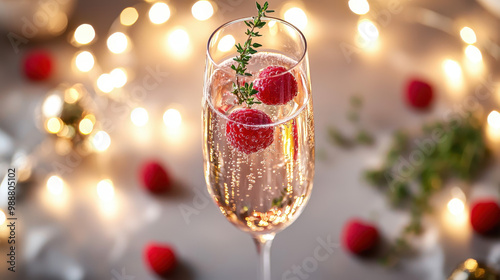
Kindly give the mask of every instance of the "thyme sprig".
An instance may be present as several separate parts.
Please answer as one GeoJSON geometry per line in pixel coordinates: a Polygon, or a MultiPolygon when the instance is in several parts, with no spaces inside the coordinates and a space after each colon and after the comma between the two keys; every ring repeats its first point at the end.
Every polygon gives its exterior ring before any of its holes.
{"type": "Polygon", "coordinates": [[[235,45],[236,48],[239,55],[232,59],[237,62],[237,66],[233,65],[231,67],[236,73],[236,82],[233,82],[232,88],[232,92],[237,98],[239,104],[246,103],[249,107],[254,104],[261,104],[261,102],[255,100],[253,96],[259,92],[253,88],[253,82],[249,84],[246,81],[242,86],[240,82],[240,76],[252,76],[252,74],[247,71],[247,66],[253,54],[257,53],[256,49],[262,46],[260,43],[252,42],[253,38],[263,36],[255,29],[260,29],[266,25],[266,21],[262,21],[262,17],[267,17],[266,13],[273,13],[275,10],[268,10],[268,2],[266,2],[261,6],[257,1],[256,3],[258,14],[252,21],[243,21],[249,28],[245,33],[248,37],[243,46],[239,43],[235,45]]]}
{"type": "Polygon", "coordinates": [[[394,264],[403,255],[412,251],[409,240],[411,236],[417,236],[425,230],[423,223],[423,218],[433,210],[430,201],[434,194],[443,188],[446,182],[451,179],[459,179],[465,182],[473,181],[488,164],[490,157],[490,150],[482,133],[484,120],[479,116],[467,111],[462,118],[437,122],[423,127],[420,137],[411,137],[407,133],[399,132],[394,136],[392,147],[386,155],[382,167],[364,172],[365,179],[385,192],[393,205],[408,210],[411,219],[389,251],[383,259],[386,264],[394,264]],[[412,158],[411,154],[418,154],[422,155],[418,162],[412,158]]]}

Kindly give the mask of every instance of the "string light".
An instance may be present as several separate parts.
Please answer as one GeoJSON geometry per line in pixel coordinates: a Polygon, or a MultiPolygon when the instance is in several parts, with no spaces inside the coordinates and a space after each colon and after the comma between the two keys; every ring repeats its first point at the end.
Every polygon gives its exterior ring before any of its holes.
{"type": "Polygon", "coordinates": [[[462,76],[462,71],[461,67],[458,62],[454,61],[455,60],[446,59],[443,63],[442,65],[446,75],[451,79],[453,80],[457,80],[461,78],[462,76]]]}
{"type": "Polygon", "coordinates": [[[167,40],[169,45],[172,50],[178,53],[180,53],[185,52],[187,48],[189,45],[190,40],[189,35],[185,30],[181,28],[178,28],[173,31],[169,35],[167,40]]]}
{"type": "Polygon", "coordinates": [[[102,152],[108,149],[111,143],[111,139],[109,135],[109,134],[104,131],[98,131],[94,136],[92,140],[92,143],[94,147],[97,151],[102,152]]]}
{"type": "Polygon", "coordinates": [[[463,214],[465,209],[465,205],[463,201],[458,198],[454,198],[450,200],[447,205],[448,211],[455,216],[459,216],[463,214]]]}
{"type": "Polygon", "coordinates": [[[91,133],[93,129],[94,125],[92,121],[90,119],[86,118],[85,118],[81,120],[79,124],[79,128],[80,132],[84,135],[87,135],[91,133]]]}
{"type": "Polygon", "coordinates": [[[482,61],[482,53],[476,46],[470,45],[466,47],[465,52],[466,56],[470,61],[474,63],[478,63],[482,61]]]}
{"type": "Polygon", "coordinates": [[[179,128],[182,122],[182,117],[179,111],[175,109],[169,109],[164,113],[163,118],[164,123],[167,128],[179,128]]]}
{"type": "Polygon", "coordinates": [[[372,21],[367,19],[362,19],[358,24],[358,32],[362,39],[363,38],[366,42],[371,43],[377,41],[379,34],[378,28],[376,26],[372,21]]]}
{"type": "Polygon", "coordinates": [[[50,177],[49,177],[46,183],[47,188],[50,193],[54,195],[60,195],[63,193],[64,187],[64,183],[62,179],[59,177],[54,175],[50,177]]]}
{"type": "Polygon", "coordinates": [[[194,17],[198,20],[203,21],[208,19],[213,16],[214,10],[212,5],[209,1],[203,0],[196,2],[192,7],[192,13],[194,17]]]}
{"type": "Polygon", "coordinates": [[[139,16],[138,12],[137,11],[134,7],[127,7],[121,12],[120,17],[120,23],[125,26],[130,26],[134,24],[137,20],[139,16]]]}
{"type": "Polygon", "coordinates": [[[42,112],[45,117],[51,117],[58,116],[61,112],[63,108],[63,102],[62,98],[58,95],[56,94],[52,94],[46,98],[42,106],[42,112]]]}
{"type": "Polygon", "coordinates": [[[370,7],[368,1],[364,0],[349,0],[348,4],[351,11],[356,14],[361,15],[367,14],[370,10],[370,7]]]}
{"type": "Polygon", "coordinates": [[[148,113],[147,110],[141,107],[139,107],[132,110],[131,115],[131,120],[133,124],[139,127],[145,126],[147,123],[149,119],[148,113]]]}
{"type": "Polygon", "coordinates": [[[60,118],[56,117],[52,117],[48,119],[46,123],[46,128],[49,133],[56,134],[61,131],[63,124],[60,118]]]}
{"type": "Polygon", "coordinates": [[[460,34],[462,40],[468,44],[472,44],[476,43],[477,39],[476,35],[473,29],[469,27],[465,27],[461,29],[460,34]]]}
{"type": "Polygon", "coordinates": [[[109,50],[113,53],[118,54],[122,53],[126,51],[128,47],[128,39],[126,35],[124,33],[120,32],[116,32],[109,36],[109,37],[107,41],[107,45],[109,50]]]}
{"type": "Polygon", "coordinates": [[[468,258],[464,263],[464,267],[471,272],[474,272],[478,267],[478,262],[474,259],[468,258]]]}
{"type": "Polygon", "coordinates": [[[307,27],[308,19],[306,13],[301,9],[297,7],[295,7],[288,9],[284,14],[284,16],[285,20],[291,23],[300,29],[303,30],[307,27]]]}
{"type": "MultiPolygon", "coordinates": [[[[57,133],[58,136],[63,137],[70,139],[72,139],[75,135],[75,130],[73,126],[71,125],[64,125],[60,132],[57,133]]],[[[66,144],[62,142],[58,144],[61,146],[59,147],[63,148],[63,144],[64,145],[66,144]]],[[[63,150],[65,149],[60,149],[63,150]]],[[[57,146],[57,143],[56,144],[57,146]]]]}
{"type": "Polygon", "coordinates": [[[500,114],[498,111],[494,110],[488,115],[487,121],[489,125],[490,126],[494,129],[500,129],[500,114]]]}
{"type": "Polygon", "coordinates": [[[69,104],[73,104],[77,102],[79,100],[80,96],[79,91],[74,88],[73,87],[68,89],[67,89],[64,94],[64,101],[69,104]]]}
{"type": "Polygon", "coordinates": [[[84,117],[84,118],[90,120],[94,126],[96,122],[96,118],[93,114],[89,114],[84,117]]]}
{"type": "Polygon", "coordinates": [[[100,181],[97,185],[97,193],[99,197],[102,201],[111,201],[114,197],[115,193],[114,191],[114,187],[112,181],[108,179],[105,179],[100,181]]]}
{"type": "Polygon", "coordinates": [[[95,62],[94,56],[88,51],[82,51],[77,54],[75,60],[75,64],[78,70],[82,72],[88,72],[93,69],[95,62]]]}
{"type": "Polygon", "coordinates": [[[112,91],[114,89],[113,80],[110,74],[105,74],[107,73],[100,75],[98,79],[97,80],[97,87],[103,92],[108,93],[112,91]]]}
{"type": "Polygon", "coordinates": [[[149,13],[149,17],[152,23],[155,24],[161,24],[167,21],[170,17],[170,10],[169,6],[165,3],[161,2],[157,2],[159,3],[156,3],[150,8],[149,13]]]}
{"type": "Polygon", "coordinates": [[[120,88],[124,86],[127,82],[127,75],[126,71],[122,68],[116,68],[110,72],[111,80],[112,78],[113,86],[116,88],[120,88]]]}
{"type": "Polygon", "coordinates": [[[224,52],[230,51],[234,46],[236,42],[234,37],[231,35],[224,35],[226,36],[222,37],[218,44],[218,50],[224,52]]]}
{"type": "Polygon", "coordinates": [[[95,36],[95,31],[93,27],[89,24],[82,24],[75,30],[74,37],[76,42],[82,45],[84,45],[88,44],[94,40],[95,36]]]}

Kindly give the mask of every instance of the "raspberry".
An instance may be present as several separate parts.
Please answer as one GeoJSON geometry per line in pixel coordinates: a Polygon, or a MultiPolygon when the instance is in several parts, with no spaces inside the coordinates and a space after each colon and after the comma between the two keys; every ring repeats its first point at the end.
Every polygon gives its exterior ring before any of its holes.
{"type": "Polygon", "coordinates": [[[422,110],[422,109],[426,109],[430,105],[433,100],[433,88],[427,83],[423,81],[419,80],[412,80],[408,83],[407,88],[406,97],[408,104],[414,108],[422,110]]]}
{"type": "Polygon", "coordinates": [[[489,234],[500,228],[500,208],[496,201],[490,200],[483,200],[475,203],[472,208],[470,217],[470,221],[473,228],[477,233],[485,235],[489,234]]]}
{"type": "Polygon", "coordinates": [[[374,226],[357,219],[352,219],[354,220],[349,221],[344,228],[342,240],[343,240],[343,246],[349,251],[357,255],[364,255],[370,252],[375,248],[379,241],[379,234],[377,228],[374,226]]]}
{"type": "Polygon", "coordinates": [[[177,265],[177,260],[175,254],[173,250],[170,246],[161,244],[154,243],[150,243],[145,247],[144,254],[145,261],[150,268],[157,274],[160,276],[165,276],[169,274],[174,270],[177,265]]]}
{"type": "Polygon", "coordinates": [[[250,154],[266,148],[273,143],[274,137],[273,139],[274,127],[254,127],[250,125],[259,125],[270,124],[272,121],[270,117],[262,111],[255,109],[241,109],[231,113],[229,116],[230,122],[229,120],[226,126],[226,135],[232,146],[238,150],[247,154],[250,154]]]}
{"type": "Polygon", "coordinates": [[[141,180],[145,188],[154,193],[159,193],[164,192],[170,189],[171,185],[171,181],[169,175],[160,163],[153,161],[144,164],[141,169],[140,174],[141,180]]]}
{"type": "Polygon", "coordinates": [[[286,72],[286,68],[279,66],[270,66],[260,71],[258,78],[254,84],[254,89],[258,90],[256,97],[265,104],[274,105],[286,104],[297,95],[298,88],[297,83],[294,77],[290,72],[286,72]]]}
{"type": "Polygon", "coordinates": [[[50,54],[44,51],[35,51],[26,55],[24,59],[24,63],[23,68],[25,76],[31,80],[36,81],[42,81],[48,79],[52,73],[53,63],[52,58],[50,54]]]}

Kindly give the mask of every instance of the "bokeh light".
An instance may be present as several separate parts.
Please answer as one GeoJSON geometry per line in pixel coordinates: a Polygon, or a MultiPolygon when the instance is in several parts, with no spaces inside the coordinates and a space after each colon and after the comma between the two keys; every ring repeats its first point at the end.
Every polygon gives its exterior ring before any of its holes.
{"type": "Polygon", "coordinates": [[[102,152],[108,149],[111,143],[111,139],[109,135],[109,134],[104,131],[98,131],[94,136],[92,140],[92,143],[94,147],[97,151],[102,152]]]}
{"type": "Polygon", "coordinates": [[[443,62],[443,64],[442,65],[446,75],[451,79],[456,80],[461,78],[462,76],[462,69],[459,63],[453,60],[447,59],[443,62]]]}
{"type": "Polygon", "coordinates": [[[463,201],[458,198],[454,198],[450,200],[447,205],[448,211],[455,216],[459,216],[463,214],[465,209],[465,205],[463,201]]]}
{"type": "Polygon", "coordinates": [[[150,8],[149,13],[149,17],[152,23],[157,24],[161,24],[167,21],[170,17],[170,10],[169,6],[165,3],[161,2],[157,2],[159,3],[156,3],[150,8]]]}
{"type": "Polygon", "coordinates": [[[370,20],[366,19],[362,19],[358,24],[358,31],[360,36],[367,42],[371,43],[376,41],[379,37],[379,33],[378,29],[375,24],[370,20]]]}
{"type": "Polygon", "coordinates": [[[66,103],[73,104],[77,102],[80,98],[80,94],[77,89],[76,89],[72,87],[64,91],[64,100],[66,103]]]}
{"type": "Polygon", "coordinates": [[[97,80],[97,87],[103,92],[107,93],[111,92],[114,88],[113,80],[110,74],[105,74],[107,73],[100,75],[98,79],[97,80]]]}
{"type": "Polygon", "coordinates": [[[231,35],[224,35],[226,36],[222,37],[218,44],[218,50],[224,52],[230,51],[235,45],[235,38],[231,35]]]}
{"type": "Polygon", "coordinates": [[[490,126],[495,129],[500,129],[500,114],[498,111],[494,110],[488,115],[487,121],[490,126]]]}
{"type": "Polygon", "coordinates": [[[99,198],[103,201],[109,201],[113,200],[115,194],[114,187],[112,181],[108,179],[105,179],[100,181],[97,185],[97,193],[99,198]]]}
{"type": "Polygon", "coordinates": [[[75,60],[75,64],[78,70],[82,72],[88,72],[93,69],[95,62],[94,56],[88,51],[82,51],[77,54],[75,60]]]}
{"type": "Polygon", "coordinates": [[[120,88],[124,86],[127,82],[127,75],[126,71],[122,68],[114,68],[110,73],[111,78],[113,83],[113,86],[116,88],[120,88]]]}
{"type": "Polygon", "coordinates": [[[478,267],[479,265],[477,261],[477,260],[469,258],[464,263],[464,267],[471,272],[475,271],[478,267]]]}
{"type": "Polygon", "coordinates": [[[79,130],[83,135],[87,135],[91,133],[93,129],[94,125],[94,124],[89,118],[85,118],[81,120],[79,124],[79,130]]]}
{"type": "Polygon", "coordinates": [[[477,39],[476,35],[473,29],[469,27],[465,27],[461,29],[460,34],[462,40],[468,44],[472,44],[476,43],[477,39]]]}
{"type": "Polygon", "coordinates": [[[301,9],[297,7],[295,7],[288,9],[284,14],[284,19],[300,29],[303,30],[307,27],[308,19],[306,13],[301,9]]]}
{"type": "Polygon", "coordinates": [[[63,124],[60,118],[56,117],[52,117],[48,119],[46,123],[46,129],[49,133],[56,134],[62,130],[63,124]]]}
{"type": "Polygon", "coordinates": [[[370,10],[370,8],[369,4],[367,0],[349,0],[348,4],[351,11],[356,14],[361,15],[367,14],[370,10]]]}
{"type": "Polygon", "coordinates": [[[482,53],[476,46],[470,45],[466,47],[465,52],[466,57],[472,62],[474,63],[478,63],[482,61],[482,53]]]}
{"type": "Polygon", "coordinates": [[[113,53],[117,54],[122,53],[126,51],[128,47],[128,42],[129,42],[128,38],[124,33],[120,32],[116,32],[109,36],[109,37],[107,41],[107,45],[109,50],[113,53]]]}
{"type": "Polygon", "coordinates": [[[192,7],[192,13],[194,17],[198,20],[203,21],[208,19],[213,16],[214,10],[212,5],[209,1],[203,0],[199,1],[197,1],[192,7]]]}
{"type": "Polygon", "coordinates": [[[88,44],[94,40],[95,36],[95,31],[93,27],[89,24],[82,24],[75,30],[74,37],[76,42],[82,45],[88,44]]]}
{"type": "Polygon", "coordinates": [[[43,103],[42,108],[42,112],[45,117],[51,117],[58,116],[61,112],[63,108],[63,101],[61,97],[60,96],[56,94],[51,94],[53,95],[48,96],[43,103]]]}
{"type": "Polygon", "coordinates": [[[47,188],[50,193],[54,195],[60,195],[63,193],[64,189],[64,183],[62,179],[58,176],[54,175],[50,177],[49,177],[46,183],[47,188]]]}
{"type": "Polygon", "coordinates": [[[146,109],[141,107],[140,107],[133,109],[130,116],[131,118],[132,123],[137,126],[141,127],[146,125],[149,119],[148,113],[146,109]]]}
{"type": "Polygon", "coordinates": [[[125,26],[130,26],[134,24],[137,20],[139,16],[138,11],[133,7],[127,7],[121,12],[120,17],[120,23],[125,26]]]}
{"type": "Polygon", "coordinates": [[[166,127],[169,128],[179,128],[182,122],[182,117],[179,111],[175,109],[167,109],[163,116],[163,120],[166,127]]]}
{"type": "Polygon", "coordinates": [[[189,35],[185,30],[181,28],[177,28],[170,33],[167,40],[169,45],[171,49],[177,53],[181,53],[185,52],[189,45],[190,40],[189,35]]]}

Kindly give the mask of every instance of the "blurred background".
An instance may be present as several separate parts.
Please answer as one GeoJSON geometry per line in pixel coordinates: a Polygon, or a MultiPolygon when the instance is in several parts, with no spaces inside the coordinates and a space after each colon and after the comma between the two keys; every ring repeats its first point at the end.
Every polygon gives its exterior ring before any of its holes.
{"type": "MultiPolygon", "coordinates": [[[[200,112],[207,40],[213,31],[225,21],[255,15],[255,2],[239,0],[192,1],[121,0],[0,0],[0,176],[4,179],[0,188],[0,279],[201,279],[256,279],[257,260],[251,238],[228,223],[207,194],[202,167],[200,112]],[[171,248],[170,252],[154,251],[169,274],[160,276],[151,268],[150,244],[171,248]],[[17,168],[16,210],[8,208],[9,167],[17,168]],[[15,272],[8,271],[11,231],[8,218],[15,218],[15,272]],[[147,182],[152,175],[160,184],[147,182]]],[[[500,66],[500,2],[496,0],[389,0],[289,1],[271,0],[270,9],[302,30],[308,41],[316,131],[316,175],[312,197],[299,219],[275,238],[272,251],[272,279],[497,279],[500,266],[499,148],[500,140],[500,66]]],[[[218,50],[231,50],[235,41],[230,37],[219,40],[218,50]]]]}

